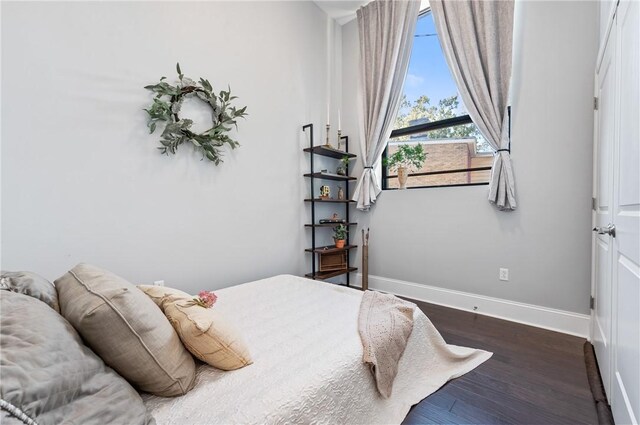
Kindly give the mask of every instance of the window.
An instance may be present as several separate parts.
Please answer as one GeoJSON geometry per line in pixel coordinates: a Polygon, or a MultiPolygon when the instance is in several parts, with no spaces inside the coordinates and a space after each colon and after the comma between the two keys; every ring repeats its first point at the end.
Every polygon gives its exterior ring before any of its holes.
{"type": "MultiPolygon", "coordinates": [[[[405,144],[413,148],[419,144],[427,155],[422,167],[409,169],[409,175],[406,186],[410,188],[488,184],[493,160],[493,151],[466,113],[438,40],[431,11],[427,9],[421,13],[418,19],[411,58],[400,108],[388,146],[383,155],[384,163],[405,144]]],[[[399,187],[396,169],[383,165],[383,189],[395,189],[399,187]]]]}

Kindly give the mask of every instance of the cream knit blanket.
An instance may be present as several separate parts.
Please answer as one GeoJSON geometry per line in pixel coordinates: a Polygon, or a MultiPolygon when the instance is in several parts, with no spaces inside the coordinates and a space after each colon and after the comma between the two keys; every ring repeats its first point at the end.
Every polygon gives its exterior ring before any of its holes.
{"type": "Polygon", "coordinates": [[[393,383],[398,370],[398,364],[413,328],[413,318],[415,305],[391,295],[373,291],[365,291],[361,302],[358,320],[358,328],[363,347],[363,362],[369,366],[375,378],[378,391],[384,398],[388,398],[391,394],[393,383]]]}
{"type": "Polygon", "coordinates": [[[412,303],[400,299],[392,295],[373,291],[365,291],[359,309],[358,328],[363,348],[363,362],[369,366],[374,377],[378,391],[383,398],[390,398],[393,385],[401,358],[410,339],[414,325],[414,316],[418,320],[416,329],[418,336],[412,338],[420,338],[419,344],[429,358],[428,362],[420,366],[422,374],[427,376],[421,382],[425,389],[424,397],[429,395],[449,380],[463,375],[491,357],[492,353],[474,349],[447,344],[428,318],[419,311],[415,312],[416,306],[412,303]]]}

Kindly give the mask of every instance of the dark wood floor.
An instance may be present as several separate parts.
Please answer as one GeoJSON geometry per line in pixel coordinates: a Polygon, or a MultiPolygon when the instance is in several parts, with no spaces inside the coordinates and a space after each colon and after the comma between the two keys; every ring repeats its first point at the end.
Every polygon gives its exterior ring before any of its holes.
{"type": "Polygon", "coordinates": [[[412,300],[425,312],[448,343],[487,350],[494,353],[492,358],[471,372],[448,383],[438,391],[413,407],[403,423],[407,425],[412,424],[597,424],[597,414],[587,379],[583,351],[584,339],[489,317],[412,300]]]}

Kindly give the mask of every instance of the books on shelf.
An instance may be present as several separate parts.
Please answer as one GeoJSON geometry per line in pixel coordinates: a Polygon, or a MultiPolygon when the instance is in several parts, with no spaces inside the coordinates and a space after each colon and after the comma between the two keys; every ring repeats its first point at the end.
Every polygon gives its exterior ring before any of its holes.
{"type": "Polygon", "coordinates": [[[319,222],[321,224],[342,224],[346,223],[346,220],[342,219],[320,219],[319,222]]]}

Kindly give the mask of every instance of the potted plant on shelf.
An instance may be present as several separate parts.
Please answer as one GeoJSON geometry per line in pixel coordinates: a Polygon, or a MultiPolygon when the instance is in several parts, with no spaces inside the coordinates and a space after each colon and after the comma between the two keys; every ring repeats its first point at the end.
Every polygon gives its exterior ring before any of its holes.
{"type": "Polygon", "coordinates": [[[418,143],[413,146],[407,144],[399,145],[397,151],[383,160],[383,165],[387,167],[391,170],[396,170],[399,184],[399,189],[406,189],[406,185],[409,169],[420,169],[423,165],[427,154],[424,150],[422,144],[418,143]]]}
{"type": "Polygon", "coordinates": [[[349,157],[345,155],[340,160],[340,164],[337,168],[335,173],[342,176],[346,176],[348,174],[349,158],[349,157]]]}
{"type": "Polygon", "coordinates": [[[348,231],[346,226],[343,224],[339,224],[338,226],[334,227],[334,239],[336,248],[344,248],[347,234],[348,231]]]}

